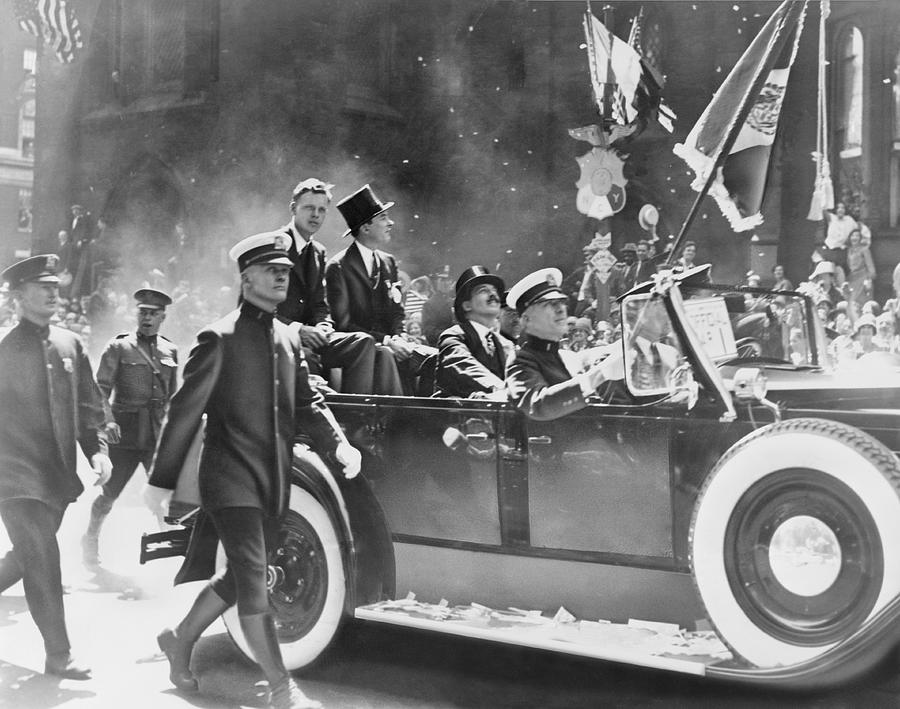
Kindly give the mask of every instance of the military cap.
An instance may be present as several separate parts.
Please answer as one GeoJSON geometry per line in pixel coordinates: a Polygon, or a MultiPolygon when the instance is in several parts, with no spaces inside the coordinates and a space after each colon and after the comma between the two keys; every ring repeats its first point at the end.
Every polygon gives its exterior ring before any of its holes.
{"type": "Polygon", "coordinates": [[[294,188],[292,192],[292,202],[296,202],[302,194],[308,192],[325,194],[329,201],[332,199],[332,189],[335,185],[323,181],[317,178],[308,178],[298,183],[294,188]]]}
{"type": "Polygon", "coordinates": [[[244,238],[230,249],[229,256],[237,262],[240,271],[244,271],[248,266],[262,264],[277,264],[289,266],[293,265],[288,255],[291,238],[282,231],[272,231],[257,234],[244,238]]]}
{"type": "Polygon", "coordinates": [[[561,289],[562,277],[561,271],[556,268],[545,268],[534,272],[526,276],[510,288],[507,298],[507,303],[521,314],[532,305],[541,301],[566,299],[567,297],[561,289]]]}
{"type": "Polygon", "coordinates": [[[346,221],[348,228],[342,236],[346,236],[393,206],[394,202],[382,203],[368,184],[339,202],[336,206],[346,221]]]}
{"type": "Polygon", "coordinates": [[[17,288],[22,284],[28,282],[59,284],[57,273],[59,258],[56,254],[44,254],[31,257],[12,265],[0,273],[0,279],[9,283],[11,288],[17,288]]]}
{"type": "Polygon", "coordinates": [[[460,308],[462,303],[470,298],[472,290],[475,286],[484,283],[488,283],[494,285],[499,295],[504,293],[505,285],[503,281],[499,276],[492,274],[486,267],[479,265],[473,265],[465,270],[457,280],[455,289],[454,310],[459,318],[461,314],[460,308]]]}
{"type": "Polygon", "coordinates": [[[150,288],[143,288],[135,291],[133,296],[137,303],[138,308],[163,309],[172,303],[171,297],[164,292],[150,288]]]}

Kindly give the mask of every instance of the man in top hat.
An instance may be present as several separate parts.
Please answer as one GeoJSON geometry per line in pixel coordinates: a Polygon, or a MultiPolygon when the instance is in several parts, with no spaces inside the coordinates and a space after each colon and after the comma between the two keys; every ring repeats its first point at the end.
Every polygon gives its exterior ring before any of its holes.
{"type": "Polygon", "coordinates": [[[169,294],[150,288],[135,290],[137,332],[122,333],[111,339],[102,353],[96,375],[103,396],[107,419],[106,432],[113,469],[112,475],[92,504],[90,519],[82,541],[83,560],[86,566],[93,567],[100,565],[98,546],[102,524],[139,464],[148,470],[170,399],[177,386],[177,347],[158,332],[166,317],[166,308],[173,302],[169,294]]]}
{"type": "Polygon", "coordinates": [[[529,417],[538,420],[552,420],[585,407],[589,399],[604,382],[623,378],[624,370],[621,348],[614,346],[602,349],[596,348],[579,353],[560,349],[560,342],[567,333],[567,297],[560,288],[562,275],[558,268],[547,268],[532,273],[522,279],[511,288],[507,297],[508,303],[520,313],[523,329],[520,348],[507,368],[507,383],[510,400],[529,417]]]}
{"type": "Polygon", "coordinates": [[[284,666],[267,593],[267,553],[272,547],[289,500],[293,442],[296,434],[303,431],[323,458],[352,479],[360,470],[360,455],[348,442],[319,392],[310,386],[299,332],[274,318],[277,306],[287,297],[289,273],[294,264],[288,256],[290,239],[278,230],[246,237],[229,252],[238,265],[241,281],[241,306],[201,331],[185,365],[183,383],[172,399],[154,458],[144,497],[154,511],[166,506],[205,413],[206,428],[199,470],[201,516],[194,528],[190,554],[175,583],[204,579],[215,569],[215,538],[220,539],[228,563],[201,591],[188,613],[175,628],[162,630],[157,639],[170,664],[170,679],[179,690],[196,691],[198,684],[189,667],[193,646],[204,630],[227,608],[236,604],[241,626],[252,655],[270,684],[270,707],[289,708],[320,706],[300,692],[284,666]]]}
{"type": "Polygon", "coordinates": [[[76,471],[76,441],[90,462],[101,486],[108,481],[112,469],[103,435],[104,415],[100,393],[80,338],[74,332],[48,325],[57,308],[59,284],[56,255],[39,255],[14,264],[0,275],[9,285],[21,313],[20,322],[0,340],[0,514],[13,548],[0,562],[0,591],[22,578],[29,610],[45,642],[47,673],[70,679],[89,679],[91,670],[73,659],[65,622],[59,548],[56,536],[66,508],[84,490],[76,471]]]}
{"type": "Polygon", "coordinates": [[[422,323],[423,333],[429,345],[437,346],[442,332],[454,324],[453,304],[450,298],[450,291],[452,287],[452,282],[448,265],[444,265],[441,269],[432,274],[431,278],[434,285],[434,291],[424,304],[422,308],[422,323]]]}
{"type": "Polygon", "coordinates": [[[292,261],[287,298],[278,306],[277,317],[285,323],[297,323],[311,373],[327,378],[328,369],[341,368],[341,391],[348,393],[371,394],[374,390],[374,370],[375,350],[373,337],[363,332],[336,332],[330,313],[325,290],[326,250],[314,237],[324,224],[332,197],[332,185],[315,178],[308,178],[295,185],[290,205],[292,220],[281,229],[290,239],[289,257],[292,261]]]}
{"type": "Polygon", "coordinates": [[[454,303],[454,311],[458,324],[445,330],[439,338],[439,355],[436,373],[435,396],[443,396],[506,399],[505,378],[506,351],[500,338],[496,332],[505,286],[501,278],[490,273],[484,266],[475,265],[466,269],[457,280],[454,303]]]}
{"type": "Polygon", "coordinates": [[[409,360],[414,346],[403,337],[404,325],[403,295],[394,256],[382,250],[389,242],[393,222],[388,213],[394,202],[382,203],[369,186],[365,185],[336,205],[349,227],[343,236],[353,235],[353,243],[330,259],[326,267],[326,293],[336,329],[343,332],[362,331],[374,337],[376,349],[375,367],[376,393],[400,395],[404,392],[398,368],[409,360]]]}

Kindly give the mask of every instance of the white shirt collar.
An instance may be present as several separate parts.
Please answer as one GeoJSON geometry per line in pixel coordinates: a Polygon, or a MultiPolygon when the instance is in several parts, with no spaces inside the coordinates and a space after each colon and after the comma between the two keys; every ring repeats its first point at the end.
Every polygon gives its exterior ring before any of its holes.
{"type": "Polygon", "coordinates": [[[374,256],[374,251],[357,241],[356,244],[368,273],[368,274],[372,276],[374,256]]]}
{"type": "Polygon", "coordinates": [[[487,327],[481,323],[473,320],[469,320],[469,324],[472,325],[478,335],[481,339],[483,345],[487,346],[487,339],[489,335],[493,330],[487,327]]]}
{"type": "Polygon", "coordinates": [[[313,240],[312,236],[307,240],[300,234],[296,227],[294,220],[292,218],[289,225],[293,239],[294,245],[298,253],[301,253],[306,244],[313,240]]]}

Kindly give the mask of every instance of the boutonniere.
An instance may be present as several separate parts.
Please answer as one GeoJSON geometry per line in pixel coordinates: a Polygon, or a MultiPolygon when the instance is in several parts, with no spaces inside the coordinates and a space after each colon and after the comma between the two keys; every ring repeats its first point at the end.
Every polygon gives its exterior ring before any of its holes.
{"type": "Polygon", "coordinates": [[[390,290],[390,294],[391,300],[395,303],[400,304],[402,301],[402,295],[401,288],[399,283],[387,283],[390,290]]]}
{"type": "Polygon", "coordinates": [[[73,362],[71,358],[66,357],[62,359],[63,367],[66,372],[70,374],[73,373],[74,369],[73,362]]]}

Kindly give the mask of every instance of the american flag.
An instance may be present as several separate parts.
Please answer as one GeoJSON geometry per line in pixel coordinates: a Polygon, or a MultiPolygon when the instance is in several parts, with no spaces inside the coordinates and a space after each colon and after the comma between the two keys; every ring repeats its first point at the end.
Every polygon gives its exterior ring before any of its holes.
{"type": "Polygon", "coordinates": [[[16,17],[20,27],[25,31],[43,39],[45,46],[51,49],[61,63],[71,63],[75,56],[75,51],[83,46],[79,24],[72,8],[68,6],[66,0],[15,0],[14,4],[16,17]]]}

